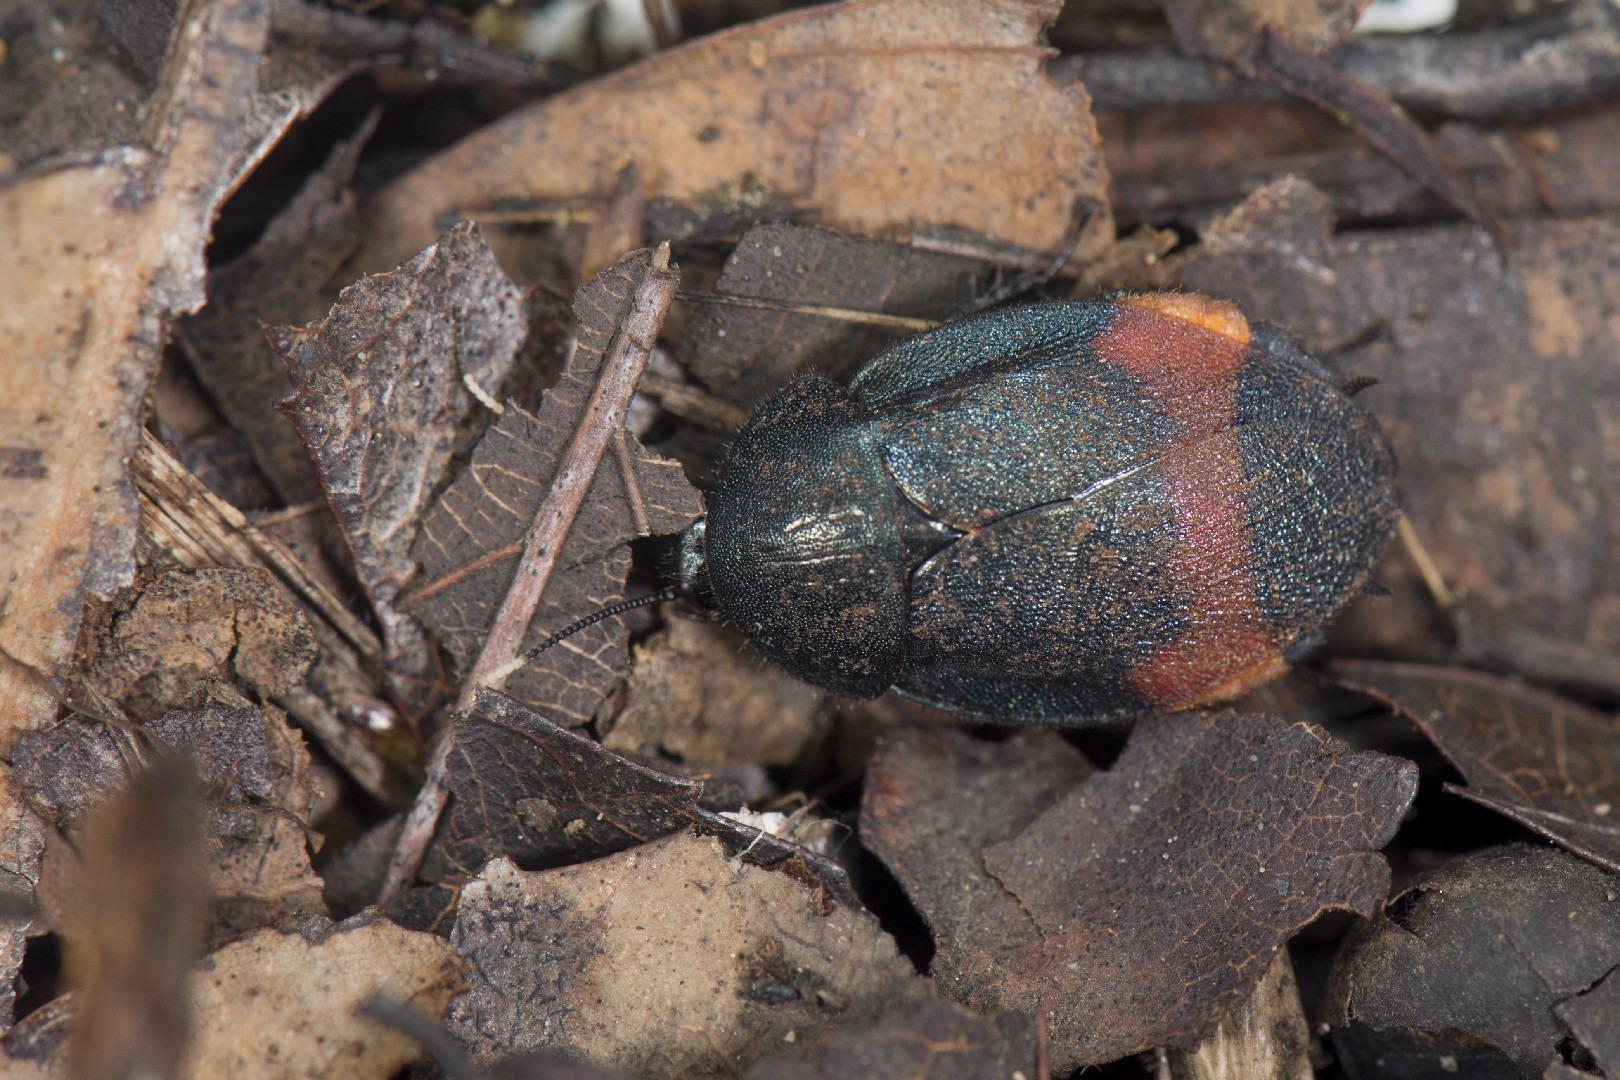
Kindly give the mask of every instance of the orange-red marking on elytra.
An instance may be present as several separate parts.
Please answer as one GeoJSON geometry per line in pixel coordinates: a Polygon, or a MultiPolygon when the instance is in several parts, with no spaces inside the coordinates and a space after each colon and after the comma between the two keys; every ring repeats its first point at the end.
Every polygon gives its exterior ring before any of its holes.
{"type": "Polygon", "coordinates": [[[1156,398],[1177,427],[1177,437],[1158,463],[1168,483],[1179,535],[1169,570],[1188,599],[1183,633],[1130,672],[1131,687],[1142,700],[1169,709],[1229,699],[1265,682],[1286,668],[1267,618],[1258,610],[1243,496],[1241,446],[1234,431],[1236,377],[1250,343],[1248,323],[1234,306],[1192,294],[1158,294],[1121,298],[1109,329],[1093,343],[1099,358],[1132,374],[1156,398]]]}

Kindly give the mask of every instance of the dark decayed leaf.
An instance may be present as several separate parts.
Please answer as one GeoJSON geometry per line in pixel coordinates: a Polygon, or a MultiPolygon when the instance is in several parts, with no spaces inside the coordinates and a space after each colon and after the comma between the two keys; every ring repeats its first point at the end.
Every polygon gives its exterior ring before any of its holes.
{"type": "Polygon", "coordinates": [[[869,1025],[841,1024],[814,1034],[792,1057],[785,1051],[757,1061],[744,1073],[746,1080],[982,1080],[986,1078],[1043,1077],[1037,1021],[1026,1013],[1002,1012],[984,1015],[936,997],[933,987],[919,979],[896,986],[877,1021],[869,1025]]]}
{"type": "MultiPolygon", "coordinates": [[[[896,871],[938,936],[935,975],[946,992],[974,1004],[1046,1013],[1055,1069],[1108,1061],[1157,1044],[1193,1048],[1212,1032],[1221,1017],[1248,998],[1288,936],[1327,908],[1370,911],[1386,894],[1389,870],[1376,851],[1390,838],[1416,790],[1416,769],[1406,762],[1373,753],[1353,753],[1311,725],[1289,725],[1268,716],[1227,713],[1159,718],[1140,724],[1116,765],[1076,784],[1013,837],[981,846],[984,871],[957,853],[959,881],[911,868],[903,858],[937,859],[930,845],[891,845],[890,836],[971,832],[972,799],[959,804],[935,786],[941,763],[899,765],[902,775],[929,774],[916,793],[886,776],[901,756],[892,746],[872,765],[863,812],[863,837],[896,871]],[[978,904],[966,906],[964,885],[977,878],[978,904]]],[[[948,745],[935,745],[948,761],[956,755],[948,745]]]]}
{"type": "Polygon", "coordinates": [[[1620,723],[1602,713],[1511,681],[1461,669],[1384,663],[1340,663],[1333,670],[1339,682],[1371,695],[1415,723],[1469,782],[1466,789],[1448,784],[1446,789],[1493,809],[1615,873],[1620,873],[1620,723]]]}
{"type": "Polygon", "coordinates": [[[593,740],[560,727],[501,694],[483,690],[475,699],[474,709],[454,730],[455,745],[448,759],[451,799],[421,873],[426,881],[464,882],[491,858],[502,854],[525,868],[543,868],[586,861],[692,827],[721,838],[731,852],[761,865],[792,863],[801,876],[818,881],[829,896],[844,902],[852,899],[841,869],[834,863],[793,844],[739,824],[699,806],[704,783],[658,771],[611,752],[593,740]]]}
{"type": "Polygon", "coordinates": [[[415,567],[412,552],[422,513],[438,487],[453,451],[468,438],[471,412],[477,402],[495,399],[526,334],[521,293],[500,270],[474,225],[463,223],[397,270],[367,278],[346,289],[325,321],[302,328],[280,327],[269,332],[271,342],[286,360],[294,394],[278,406],[294,424],[314,459],[327,495],[343,526],[359,573],[384,632],[391,667],[408,678],[423,678],[431,661],[419,625],[395,603],[415,567]]]}
{"type": "MultiPolygon", "coordinates": [[[[1325,1006],[1341,1055],[1356,1076],[1383,1076],[1375,1062],[1386,1036],[1394,1042],[1409,1034],[1462,1033],[1501,1049],[1526,1075],[1537,1076],[1561,1058],[1559,1045],[1564,1033],[1554,1010],[1569,1007],[1577,1017],[1614,995],[1605,978],[1620,964],[1620,878],[1556,849],[1509,844],[1457,859],[1390,901],[1365,929],[1347,943],[1334,964],[1325,1006]]],[[[1613,1032],[1612,1023],[1587,1028],[1598,1032],[1613,1032]]]]}
{"type": "Polygon", "coordinates": [[[667,1078],[721,1075],[823,1027],[873,1017],[916,976],[874,917],[858,908],[823,904],[820,891],[793,876],[737,862],[716,839],[682,833],[593,862],[536,873],[524,873],[505,860],[493,860],[463,890],[451,943],[472,969],[471,988],[453,1004],[447,1026],[481,1060],[546,1048],[607,1065],[667,1078]]]}
{"type": "MultiPolygon", "coordinates": [[[[559,382],[545,394],[538,418],[511,406],[475,449],[471,464],[429,511],[412,554],[422,563],[424,582],[413,594],[410,610],[432,629],[465,673],[477,656],[511,583],[524,541],[591,398],[606,352],[630,307],[639,280],[651,270],[645,254],[604,273],[577,293],[578,344],[559,382]]],[[[601,459],[582,508],[569,530],[523,644],[526,649],[593,610],[621,599],[630,558],[626,543],[639,534],[680,532],[701,511],[698,497],[674,463],[644,450],[627,432],[601,459]]],[[[511,675],[506,691],[576,725],[587,723],[624,671],[627,657],[624,622],[608,619],[574,636],[511,675]]]]}
{"type": "Polygon", "coordinates": [[[191,368],[225,419],[247,441],[261,470],[289,505],[320,499],[320,481],[296,429],[269,404],[288,393],[287,364],[265,343],[265,325],[305,324],[319,319],[332,306],[325,285],[359,241],[358,215],[349,185],[362,150],[377,122],[373,115],[354,136],[339,143],[326,160],[244,254],[210,272],[207,307],[177,325],[176,334],[191,356],[191,368]]]}
{"type": "MultiPolygon", "coordinates": [[[[1620,398],[1620,340],[1611,327],[1610,299],[1620,291],[1620,227],[1610,218],[1526,223],[1507,267],[1478,230],[1458,227],[1328,236],[1319,201],[1271,199],[1279,185],[1253,196],[1241,233],[1230,235],[1220,220],[1204,231],[1202,243],[1169,266],[1170,281],[1232,299],[1250,316],[1290,328],[1341,377],[1372,376],[1380,382],[1361,399],[1378,417],[1399,461],[1403,508],[1453,593],[1466,654],[1561,682],[1620,688],[1620,511],[1620,489],[1610,482],[1617,448],[1610,404],[1620,398]]],[[[1376,620],[1382,602],[1373,596],[1352,605],[1376,620]]],[[[1433,648],[1418,640],[1399,644],[1407,654],[1433,648]]]]}
{"type": "MultiPolygon", "coordinates": [[[[937,320],[984,290],[984,264],[980,261],[867,238],[844,236],[805,226],[768,224],[747,231],[729,256],[713,291],[723,295],[937,320]]],[[[822,314],[709,304],[699,308],[690,323],[677,354],[688,370],[724,401],[749,410],[795,375],[813,369],[836,379],[915,329],[877,327],[830,318],[822,314]]]]}
{"type": "Polygon", "coordinates": [[[262,698],[284,695],[301,684],[318,652],[309,622],[266,570],[225,568],[191,569],[144,570],[129,595],[116,603],[96,635],[93,658],[84,678],[100,692],[119,702],[129,714],[140,721],[152,718],[177,701],[193,683],[206,676],[238,681],[262,698]]]}

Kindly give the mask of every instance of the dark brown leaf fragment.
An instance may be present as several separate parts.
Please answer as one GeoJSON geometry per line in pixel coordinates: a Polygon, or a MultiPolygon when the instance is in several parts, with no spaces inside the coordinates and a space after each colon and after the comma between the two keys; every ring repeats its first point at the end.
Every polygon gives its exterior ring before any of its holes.
{"type": "Polygon", "coordinates": [[[1376,852],[1390,837],[1416,790],[1415,767],[1379,754],[1356,754],[1310,725],[1288,725],[1268,716],[1225,713],[1152,719],[1140,725],[1115,766],[1074,785],[1013,836],[981,847],[984,869],[965,904],[972,867],[959,852],[952,882],[926,866],[940,858],[927,844],[891,845],[892,822],[919,819],[908,828],[970,832],[977,802],[936,796],[926,782],[915,796],[892,782],[893,757],[881,757],[869,776],[862,835],[890,863],[937,931],[935,974],[948,993],[974,1004],[1046,1013],[1055,1069],[1105,1062],[1153,1045],[1198,1046],[1222,1017],[1248,998],[1288,936],[1327,908],[1371,910],[1387,890],[1388,868],[1376,852]],[[922,867],[895,862],[897,848],[924,861],[922,867]]]}
{"type": "Polygon", "coordinates": [[[612,752],[589,738],[562,728],[502,694],[485,690],[476,697],[473,711],[453,731],[454,744],[447,760],[451,798],[422,869],[424,881],[458,883],[472,877],[491,858],[502,854],[527,870],[584,862],[691,827],[721,838],[731,852],[759,865],[781,865],[816,883],[828,897],[843,902],[852,898],[840,867],[792,843],[730,820],[700,806],[705,783],[653,769],[612,752]]]}
{"type": "MultiPolygon", "coordinates": [[[[558,384],[546,392],[538,418],[511,406],[474,450],[471,464],[429,511],[413,552],[425,572],[410,607],[449,649],[462,673],[470,669],[509,590],[524,542],[591,399],[605,355],[631,305],[640,277],[650,271],[645,257],[603,274],[577,293],[578,345],[558,384]]],[[[523,643],[530,648],[583,615],[621,599],[630,559],[626,543],[639,534],[680,532],[700,511],[699,499],[675,463],[648,452],[626,432],[622,455],[610,446],[596,470],[580,512],[573,521],[523,643]]],[[[608,620],[581,632],[511,675],[505,691],[575,725],[587,723],[626,668],[626,633],[620,620],[608,620]]]]}
{"type": "Polygon", "coordinates": [[[407,677],[421,678],[428,669],[427,646],[416,622],[395,604],[415,565],[411,550],[423,514],[457,445],[466,441],[475,403],[495,398],[526,333],[521,293],[500,270],[474,225],[463,223],[395,271],[366,278],[345,290],[325,321],[302,328],[282,327],[271,331],[269,339],[286,360],[295,394],[277,405],[295,425],[315,461],[325,491],[345,530],[359,574],[385,633],[390,664],[407,677]]]}
{"type": "Polygon", "coordinates": [[[1620,873],[1620,722],[1594,710],[1508,680],[1460,669],[1397,664],[1340,662],[1332,670],[1342,684],[1371,695],[1414,723],[1465,777],[1467,788],[1447,784],[1447,790],[1490,808],[1615,873],[1620,873]]]}
{"type": "MultiPolygon", "coordinates": [[[[1339,1028],[1354,1023],[1349,1043],[1336,1031],[1342,1055],[1367,1064],[1379,1053],[1380,1035],[1462,1033],[1501,1049],[1525,1074],[1537,1076],[1561,1059],[1558,1044],[1564,1033],[1553,1010],[1580,1002],[1620,964],[1620,887],[1615,876],[1554,848],[1508,845],[1456,859],[1390,901],[1342,951],[1335,963],[1325,1004],[1329,1021],[1339,1028]]],[[[1359,1075],[1379,1075],[1374,1069],[1355,1069],[1359,1075]]],[[[1594,1003],[1606,994],[1599,986],[1594,1003]]]]}

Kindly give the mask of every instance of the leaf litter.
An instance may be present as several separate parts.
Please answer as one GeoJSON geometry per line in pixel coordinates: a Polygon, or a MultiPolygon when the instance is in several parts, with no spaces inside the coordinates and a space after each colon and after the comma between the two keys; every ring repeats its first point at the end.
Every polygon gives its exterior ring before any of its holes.
{"type": "MultiPolygon", "coordinates": [[[[70,403],[107,427],[57,425],[3,459],[18,487],[0,541],[16,567],[0,628],[10,739],[0,880],[24,894],[0,960],[13,976],[47,928],[70,946],[93,938],[71,901],[92,896],[91,826],[160,759],[179,754],[200,773],[196,873],[135,842],[124,855],[155,929],[159,885],[212,894],[196,946],[161,951],[167,931],[125,931],[168,986],[190,974],[191,1041],[155,1018],[153,1051],[188,1075],[392,1074],[420,1048],[351,1012],[377,989],[450,1026],[494,1072],[545,1069],[529,1050],[566,1051],[647,1075],[1031,1077],[1153,1049],[1172,1075],[1230,1059],[1305,1076],[1308,1031],[1284,944],[1319,953],[1340,924],[1308,923],[1325,908],[1375,912],[1389,887],[1381,848],[1413,798],[1413,766],[1333,741],[1422,753],[1302,682],[1267,696],[1284,720],[1230,713],[1146,721],[1107,770],[1115,737],[893,728],[898,706],[823,706],[709,625],[643,618],[581,634],[490,691],[523,648],[666,567],[631,538],[681,530],[701,506],[666,453],[705,475],[723,432],[793,373],[849,371],[912,325],[936,319],[1057,247],[1079,204],[1099,207],[1081,237],[1080,295],[1106,281],[1202,287],[1294,329],[1344,375],[1384,375],[1371,401],[1400,452],[1414,539],[1389,564],[1398,604],[1365,598],[1332,649],[1498,665],[1608,705],[1615,686],[1605,426],[1609,220],[1517,221],[1511,262],[1458,226],[1335,234],[1318,193],[1286,182],[1213,219],[1165,186],[1148,230],[1114,249],[1102,156],[1081,86],[1049,71],[1039,30],[1054,6],[942,8],[859,0],[730,30],[526,106],[445,151],[400,151],[399,126],[375,120],[378,91],[431,99],[438,64],[450,93],[532,91],[538,70],[438,25],[278,4],[267,36],[262,7],[191,4],[155,99],[160,117],[221,116],[253,70],[216,48],[252,22],[266,88],[219,146],[160,135],[148,149],[38,167],[4,183],[27,273],[103,318],[88,338],[33,304],[23,355],[72,356],[84,377],[11,396],[19,417],[41,401],[70,403]],[[222,431],[238,430],[287,506],[260,523],[207,491],[146,431],[143,397],[171,319],[207,290],[209,307],[175,333],[222,431]],[[219,205],[253,167],[308,182],[263,232],[216,248],[247,253],[206,272],[197,258],[219,205]],[[391,48],[404,60],[387,79],[349,87],[300,163],[265,153],[287,124],[391,48]],[[273,538],[318,520],[317,497],[337,508],[353,559],[334,576],[273,538]],[[796,805],[847,831],[827,855],[761,829],[796,805]],[[382,910],[453,938],[404,930],[371,913],[335,927],[324,915],[364,908],[387,875],[409,886],[382,910]],[[676,284],[667,251],[622,252],[672,238],[698,304],[659,329],[676,284]],[[440,740],[416,814],[386,820],[439,730],[440,740]],[[603,268],[567,320],[545,287],[603,268]],[[268,406],[290,391],[316,466],[268,406]],[[641,366],[657,371],[635,413],[635,436],[620,433],[641,366]],[[866,854],[880,856],[924,919],[921,927],[866,854]],[[260,319],[281,325],[282,359],[260,342],[260,319]],[[560,383],[534,396],[578,336],[560,383]],[[319,742],[312,761],[282,710],[319,742]],[[485,217],[486,250],[461,216],[485,217]]],[[[1604,865],[1607,716],[1475,674],[1439,671],[1400,688],[1481,799],[1604,865]],[[1558,763],[1546,747],[1573,735],[1586,753],[1558,763]]],[[[1552,996],[1513,976],[1504,987],[1572,1037],[1549,1075],[1613,1068],[1612,979],[1593,950],[1552,996]]],[[[23,993],[24,1018],[2,1045],[18,1075],[61,1069],[69,1045],[121,1030],[93,993],[23,993]]],[[[1357,4],[1293,5],[1283,52],[1250,20],[1215,56],[1340,82],[1314,61],[1357,4]]],[[[1419,980],[1400,991],[1432,1008],[1410,1024],[1335,1027],[1344,1076],[1405,1046],[1449,1047],[1445,994],[1419,980]]],[[[1539,212],[1591,155],[1532,131],[1523,169],[1556,171],[1523,206],[1539,212]]],[[[1485,1061],[1493,1038],[1527,1064],[1524,1041],[1497,1031],[1470,1037],[1456,1061],[1485,1061]]],[[[1398,880],[1437,855],[1394,847],[1398,880]]],[[[113,19],[135,56],[157,57],[124,16],[113,19]]],[[[1381,918],[1403,921],[1430,894],[1406,893],[1381,918]]],[[[199,475],[227,439],[185,447],[199,475]]],[[[1525,889],[1498,875],[1481,894],[1513,902],[1525,889]]],[[[1556,860],[1532,870],[1544,889],[1568,876],[1556,860]]],[[[1425,837],[1444,798],[1417,802],[1425,837]]]]}

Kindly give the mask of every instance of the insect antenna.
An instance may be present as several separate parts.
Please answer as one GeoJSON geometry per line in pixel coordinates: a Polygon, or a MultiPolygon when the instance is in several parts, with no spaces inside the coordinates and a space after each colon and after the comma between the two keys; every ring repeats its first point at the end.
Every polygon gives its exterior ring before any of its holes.
{"type": "Polygon", "coordinates": [[[529,650],[507,668],[514,670],[531,662],[544,652],[574,634],[596,623],[627,611],[676,599],[680,594],[679,586],[671,585],[649,595],[633,600],[625,600],[605,607],[576,621],[529,650]]]}

